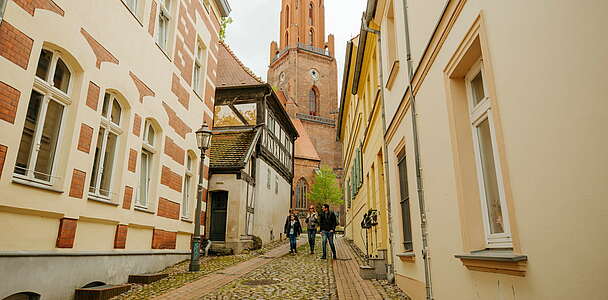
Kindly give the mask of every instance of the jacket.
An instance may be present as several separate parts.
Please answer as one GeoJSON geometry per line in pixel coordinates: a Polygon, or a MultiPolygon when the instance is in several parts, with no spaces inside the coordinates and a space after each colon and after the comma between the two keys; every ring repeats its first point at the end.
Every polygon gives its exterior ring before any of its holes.
{"type": "MultiPolygon", "coordinates": [[[[302,228],[298,218],[296,218],[294,226],[294,232],[296,236],[299,236],[301,234],[302,230],[302,228]]],[[[288,217],[284,226],[284,232],[287,236],[289,234],[290,230],[290,218],[288,217]]]]}
{"type": "Polygon", "coordinates": [[[306,220],[305,218],[307,224],[308,230],[317,230],[317,228],[319,224],[319,217],[317,213],[316,212],[311,214],[309,213],[306,218],[306,220]]]}
{"type": "Polygon", "coordinates": [[[336,216],[333,212],[329,211],[326,213],[327,212],[322,212],[319,217],[320,217],[319,223],[320,225],[320,230],[323,231],[329,231],[334,230],[334,232],[337,225],[337,218],[336,216]]]}

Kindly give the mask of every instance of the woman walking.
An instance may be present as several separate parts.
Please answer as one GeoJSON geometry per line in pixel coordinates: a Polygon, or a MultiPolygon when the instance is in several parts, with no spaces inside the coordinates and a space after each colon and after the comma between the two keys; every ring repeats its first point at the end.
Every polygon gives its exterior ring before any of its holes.
{"type": "Polygon", "coordinates": [[[284,229],[284,233],[289,237],[290,243],[290,253],[294,254],[297,253],[297,238],[301,233],[302,230],[301,225],[296,215],[292,214],[291,213],[288,220],[285,225],[284,229]]]}
{"type": "Polygon", "coordinates": [[[310,254],[314,254],[315,242],[318,224],[319,222],[317,213],[314,205],[309,206],[309,211],[306,218],[307,228],[309,246],[310,250],[310,254]]]}

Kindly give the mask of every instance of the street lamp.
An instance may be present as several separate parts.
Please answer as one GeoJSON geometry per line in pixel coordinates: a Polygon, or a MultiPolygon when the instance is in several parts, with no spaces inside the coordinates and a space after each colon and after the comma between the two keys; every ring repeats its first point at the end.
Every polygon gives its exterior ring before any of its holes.
{"type": "Polygon", "coordinates": [[[191,258],[189,267],[189,271],[195,272],[200,270],[200,249],[201,235],[200,237],[201,208],[203,185],[203,170],[205,154],[210,145],[212,133],[209,129],[205,121],[200,129],[196,131],[196,135],[197,145],[200,150],[199,177],[195,218],[195,225],[191,248],[192,248],[191,254],[191,258]]]}

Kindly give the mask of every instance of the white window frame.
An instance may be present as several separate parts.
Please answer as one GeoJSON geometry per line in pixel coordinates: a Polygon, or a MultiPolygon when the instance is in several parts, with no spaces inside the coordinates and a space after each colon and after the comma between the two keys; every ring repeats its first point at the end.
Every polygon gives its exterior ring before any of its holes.
{"type": "Polygon", "coordinates": [[[202,97],[204,95],[204,91],[207,67],[206,63],[207,55],[207,48],[200,38],[197,41],[194,65],[193,70],[193,82],[192,87],[194,92],[198,95],[202,97]]]}
{"type": "Polygon", "coordinates": [[[157,19],[157,37],[156,39],[157,43],[163,50],[168,51],[170,25],[171,20],[170,7],[166,7],[167,2],[171,7],[171,0],[161,0],[159,6],[159,13],[157,19]],[[164,27],[160,24],[162,20],[164,27]]]}
{"type": "Polygon", "coordinates": [[[492,106],[486,83],[487,77],[484,71],[483,65],[483,61],[479,60],[471,68],[465,77],[465,81],[467,93],[470,120],[473,139],[477,177],[482,208],[482,212],[485,232],[486,236],[486,244],[488,248],[512,248],[512,241],[508,210],[505,197],[504,187],[499,156],[497,149],[495,128],[492,110],[492,106]],[[482,122],[487,120],[490,130],[492,149],[494,159],[500,204],[503,222],[504,233],[491,233],[490,218],[488,213],[482,157],[480,146],[480,138],[478,134],[478,127],[482,122]],[[481,71],[484,94],[484,98],[475,104],[474,94],[471,82],[481,71]]]}
{"type": "Polygon", "coordinates": [[[139,180],[138,183],[139,189],[137,194],[137,198],[136,205],[142,208],[148,209],[150,202],[150,194],[151,169],[154,163],[154,156],[156,153],[155,145],[159,144],[158,134],[157,131],[151,123],[152,122],[146,120],[144,130],[143,139],[140,156],[139,180]],[[147,179],[145,187],[141,187],[141,173],[144,160],[142,156],[147,155],[147,179]],[[153,144],[148,144],[149,128],[152,128],[154,131],[154,139],[153,144]],[[142,188],[145,188],[146,195],[145,199],[142,199],[143,192],[142,188]]]}
{"type": "Polygon", "coordinates": [[[190,219],[190,203],[192,199],[192,178],[194,178],[194,160],[191,155],[187,155],[186,169],[184,179],[183,195],[182,204],[182,218],[186,219],[190,219]]]}
{"type": "Polygon", "coordinates": [[[138,7],[138,0],[123,0],[123,1],[127,7],[132,13],[137,15],[138,7]],[[130,6],[129,3],[133,3],[133,7],[130,6]]]}
{"type": "MultiPolygon", "coordinates": [[[[116,163],[118,156],[117,154],[119,149],[120,137],[124,132],[120,126],[120,121],[124,120],[123,116],[124,108],[118,99],[115,94],[107,92],[105,93],[110,96],[108,100],[108,110],[104,116],[102,111],[100,129],[103,128],[105,129],[103,137],[101,141],[102,145],[100,149],[99,161],[97,164],[97,176],[94,189],[95,190],[91,191],[91,186],[89,182],[89,197],[98,198],[105,200],[110,200],[114,195],[112,187],[112,179],[116,170],[116,163]],[[110,186],[108,190],[108,196],[102,195],[101,192],[101,179],[105,170],[104,166],[105,162],[105,156],[108,137],[111,134],[116,135],[116,146],[114,150],[114,159],[112,171],[108,176],[110,176],[110,186]],[[112,110],[114,107],[114,102],[115,100],[120,108],[120,114],[118,122],[119,124],[112,122],[112,110]]],[[[91,170],[91,178],[94,177],[92,173],[96,170],[91,170]]],[[[104,96],[104,103],[105,101],[105,94],[104,96]]]]}
{"type": "Polygon", "coordinates": [[[0,21],[2,21],[5,9],[8,1],[6,0],[0,0],[0,21]]]}
{"type": "Polygon", "coordinates": [[[47,186],[54,186],[61,177],[56,175],[58,160],[58,151],[62,146],[67,111],[72,102],[68,95],[71,94],[73,86],[74,71],[58,52],[49,48],[43,48],[42,50],[50,51],[52,55],[48,71],[46,78],[41,78],[34,75],[34,81],[32,90],[40,93],[43,97],[38,114],[38,119],[32,139],[32,143],[28,158],[28,169],[25,169],[25,175],[14,172],[13,175],[16,178],[41,184],[47,186]],[[52,100],[63,107],[57,141],[54,150],[55,154],[51,168],[50,174],[44,174],[49,176],[49,181],[39,179],[35,177],[35,168],[39,155],[43,128],[46,119],[47,109],[52,100]],[[56,70],[57,62],[61,58],[70,73],[67,93],[54,86],[53,78],[56,70]]]}

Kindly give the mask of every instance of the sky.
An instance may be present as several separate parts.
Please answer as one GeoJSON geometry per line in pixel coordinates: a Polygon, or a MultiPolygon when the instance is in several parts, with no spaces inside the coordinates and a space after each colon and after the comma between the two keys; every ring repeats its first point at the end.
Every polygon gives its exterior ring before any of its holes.
{"type": "MultiPolygon", "coordinates": [[[[269,49],[271,41],[279,39],[279,29],[281,0],[228,0],[232,9],[230,16],[234,21],[227,28],[225,41],[235,53],[239,59],[257,75],[265,81],[269,62],[269,49]]],[[[335,37],[335,44],[338,73],[339,89],[341,85],[344,61],[346,42],[359,33],[361,17],[367,0],[325,0],[325,31],[326,41],[328,34],[333,33],[335,37]]]]}

